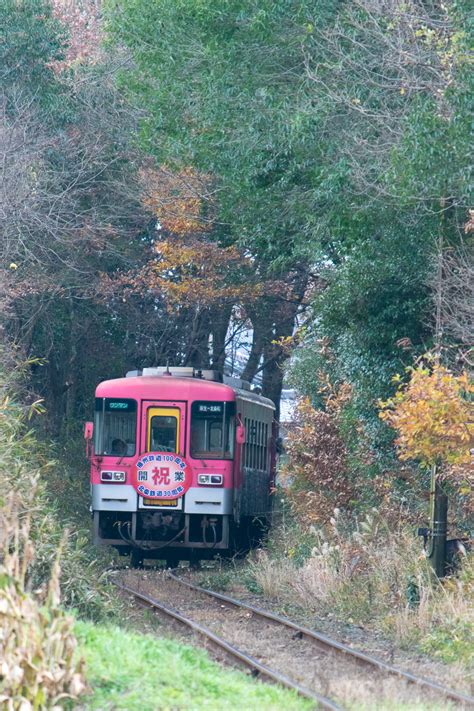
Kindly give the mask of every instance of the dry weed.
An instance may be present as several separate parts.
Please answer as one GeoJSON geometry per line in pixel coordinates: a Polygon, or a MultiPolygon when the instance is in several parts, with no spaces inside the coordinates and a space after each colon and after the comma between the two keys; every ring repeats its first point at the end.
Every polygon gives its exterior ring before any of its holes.
{"type": "Polygon", "coordinates": [[[302,607],[307,611],[334,615],[344,620],[383,630],[403,646],[419,643],[429,651],[450,660],[459,655],[468,663],[473,651],[468,649],[474,628],[474,558],[465,558],[462,573],[440,582],[434,578],[428,562],[420,549],[419,541],[407,529],[389,530],[383,520],[374,512],[361,521],[348,526],[348,521],[337,510],[331,521],[331,530],[312,529],[313,547],[310,555],[300,564],[294,559],[285,534],[278,535],[281,541],[285,540],[285,550],[275,554],[279,560],[262,550],[252,565],[252,572],[259,587],[269,596],[284,604],[302,607]]]}
{"type": "Polygon", "coordinates": [[[8,711],[26,711],[49,708],[62,709],[61,702],[66,699],[74,699],[84,691],[83,664],[75,658],[76,642],[72,629],[73,621],[59,606],[59,550],[47,588],[35,595],[29,591],[28,570],[34,558],[34,549],[30,536],[30,515],[25,515],[20,519],[18,512],[18,500],[11,494],[0,512],[0,706],[8,711]]]}

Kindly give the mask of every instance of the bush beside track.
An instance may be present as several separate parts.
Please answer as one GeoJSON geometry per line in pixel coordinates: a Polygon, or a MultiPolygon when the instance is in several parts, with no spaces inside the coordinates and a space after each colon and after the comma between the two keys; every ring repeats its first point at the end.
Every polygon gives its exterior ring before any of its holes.
{"type": "Polygon", "coordinates": [[[239,597],[242,589],[264,598],[265,603],[294,619],[298,619],[310,626],[325,623],[344,629],[344,633],[349,639],[354,629],[360,637],[360,629],[383,635],[390,648],[423,653],[434,659],[468,670],[474,666],[474,650],[472,644],[474,625],[472,602],[474,594],[474,554],[463,558],[456,573],[440,581],[434,580],[428,562],[422,553],[420,540],[415,536],[412,528],[403,523],[399,527],[389,526],[379,513],[372,511],[359,518],[348,516],[336,511],[329,525],[302,529],[284,504],[283,520],[271,531],[264,548],[254,551],[242,566],[222,565],[220,569],[201,572],[197,582],[205,587],[221,591],[237,590],[234,596],[239,597]]]}

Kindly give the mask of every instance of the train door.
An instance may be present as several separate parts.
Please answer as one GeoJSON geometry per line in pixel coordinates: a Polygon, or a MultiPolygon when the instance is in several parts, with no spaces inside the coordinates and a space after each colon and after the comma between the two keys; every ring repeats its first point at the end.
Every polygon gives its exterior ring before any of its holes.
{"type": "MultiPolygon", "coordinates": [[[[153,401],[143,403],[142,412],[142,422],[140,448],[140,453],[151,452],[167,452],[185,455],[186,403],[153,401]]],[[[183,499],[154,500],[138,496],[138,509],[142,510],[152,508],[156,510],[165,508],[183,511],[183,499]]]]}
{"type": "Polygon", "coordinates": [[[145,402],[142,417],[142,430],[141,453],[148,452],[167,452],[185,455],[185,403],[180,403],[145,402]]]}

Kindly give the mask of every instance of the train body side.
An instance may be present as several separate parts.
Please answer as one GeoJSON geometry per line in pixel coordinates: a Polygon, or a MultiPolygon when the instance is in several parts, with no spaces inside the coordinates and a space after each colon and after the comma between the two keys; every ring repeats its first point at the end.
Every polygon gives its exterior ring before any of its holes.
{"type": "Polygon", "coordinates": [[[101,383],[96,390],[96,409],[94,427],[94,443],[91,454],[91,488],[95,543],[114,546],[124,553],[142,550],[148,557],[167,557],[173,553],[182,558],[187,551],[209,552],[230,549],[254,516],[268,516],[271,508],[271,491],[274,479],[273,403],[251,392],[198,378],[161,375],[128,377],[101,383]],[[134,479],[138,458],[149,452],[173,453],[187,463],[189,487],[183,495],[169,500],[151,499],[139,494],[134,479]],[[241,441],[244,425],[245,442],[241,441]]]}

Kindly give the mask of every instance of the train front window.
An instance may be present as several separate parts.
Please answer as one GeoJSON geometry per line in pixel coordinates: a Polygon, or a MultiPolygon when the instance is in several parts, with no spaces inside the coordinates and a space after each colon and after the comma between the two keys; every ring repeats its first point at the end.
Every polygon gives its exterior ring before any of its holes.
{"type": "Polygon", "coordinates": [[[135,456],[136,446],[137,404],[135,400],[127,399],[105,398],[96,398],[95,407],[94,438],[94,452],[98,455],[104,455],[126,457],[135,456]]]}
{"type": "Polygon", "coordinates": [[[191,457],[201,459],[233,459],[235,419],[235,402],[219,402],[197,401],[192,404],[191,411],[191,457]]]}
{"type": "Polygon", "coordinates": [[[153,415],[150,421],[150,444],[149,451],[154,452],[177,452],[177,434],[178,420],[176,416],[158,415],[153,415]]]}

